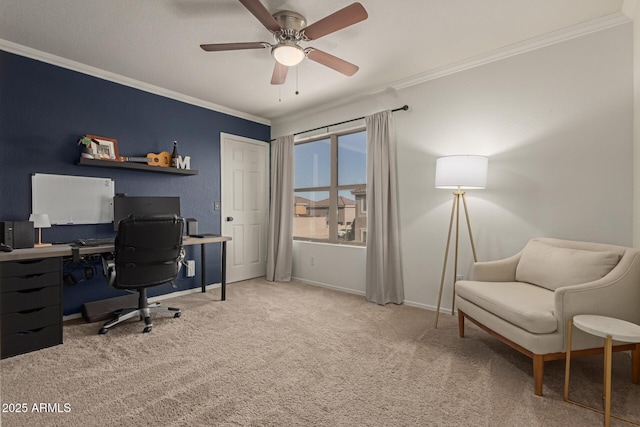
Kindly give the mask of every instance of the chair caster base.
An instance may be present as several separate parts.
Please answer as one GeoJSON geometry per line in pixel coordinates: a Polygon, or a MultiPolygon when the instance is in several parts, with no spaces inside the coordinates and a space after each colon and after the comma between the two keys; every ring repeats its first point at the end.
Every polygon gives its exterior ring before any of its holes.
{"type": "Polygon", "coordinates": [[[180,308],[170,307],[160,307],[157,302],[142,308],[132,308],[121,310],[116,318],[104,324],[102,328],[99,330],[99,334],[105,334],[113,327],[130,319],[139,319],[140,321],[144,321],[145,325],[143,333],[151,332],[152,328],[152,319],[151,314],[156,313],[163,313],[172,314],[174,318],[178,318],[182,315],[180,308]]]}
{"type": "Polygon", "coordinates": [[[145,324],[145,328],[143,329],[143,333],[147,333],[151,331],[152,329],[152,324],[151,317],[149,316],[145,316],[144,319],[145,324]]]}

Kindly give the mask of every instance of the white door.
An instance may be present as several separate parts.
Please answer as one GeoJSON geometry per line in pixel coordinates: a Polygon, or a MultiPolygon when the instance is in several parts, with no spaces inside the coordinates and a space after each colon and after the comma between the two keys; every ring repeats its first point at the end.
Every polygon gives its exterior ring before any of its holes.
{"type": "Polygon", "coordinates": [[[269,182],[268,177],[268,151],[269,145],[265,142],[222,133],[221,138],[221,202],[222,234],[233,238],[227,244],[226,278],[228,283],[266,275],[266,253],[267,243],[269,182]]]}

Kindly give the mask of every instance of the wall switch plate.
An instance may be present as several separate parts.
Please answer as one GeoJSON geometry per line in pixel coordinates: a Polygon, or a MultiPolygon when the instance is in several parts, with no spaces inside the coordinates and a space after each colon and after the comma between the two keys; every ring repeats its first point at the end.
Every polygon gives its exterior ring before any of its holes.
{"type": "Polygon", "coordinates": [[[464,279],[463,275],[459,274],[456,277],[456,281],[464,280],[464,279]]]}
{"type": "Polygon", "coordinates": [[[214,210],[216,211],[220,211],[221,208],[220,203],[219,201],[214,201],[214,210]]]}
{"type": "Polygon", "coordinates": [[[313,256],[311,257],[310,258],[310,265],[313,265],[311,266],[315,265],[315,260],[313,256]]]}
{"type": "Polygon", "coordinates": [[[195,275],[195,260],[187,260],[186,263],[187,263],[186,276],[189,277],[194,277],[195,275]]]}

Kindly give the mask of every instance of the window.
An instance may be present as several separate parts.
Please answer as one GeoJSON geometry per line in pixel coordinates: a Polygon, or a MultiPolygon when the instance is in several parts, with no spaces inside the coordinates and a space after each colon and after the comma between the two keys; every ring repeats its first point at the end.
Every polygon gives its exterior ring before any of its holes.
{"type": "Polygon", "coordinates": [[[366,244],[366,131],[360,130],[352,133],[331,135],[317,140],[297,143],[294,148],[294,216],[293,231],[294,239],[361,245],[366,244]]]}

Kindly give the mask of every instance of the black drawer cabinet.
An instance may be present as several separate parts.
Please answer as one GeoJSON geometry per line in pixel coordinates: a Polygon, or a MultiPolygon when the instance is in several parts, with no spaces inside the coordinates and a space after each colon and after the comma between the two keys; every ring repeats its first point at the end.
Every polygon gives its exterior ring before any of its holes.
{"type": "Polygon", "coordinates": [[[63,343],[62,317],[62,257],[51,258],[19,261],[8,261],[0,262],[0,303],[1,357],[4,358],[63,343]]]}

